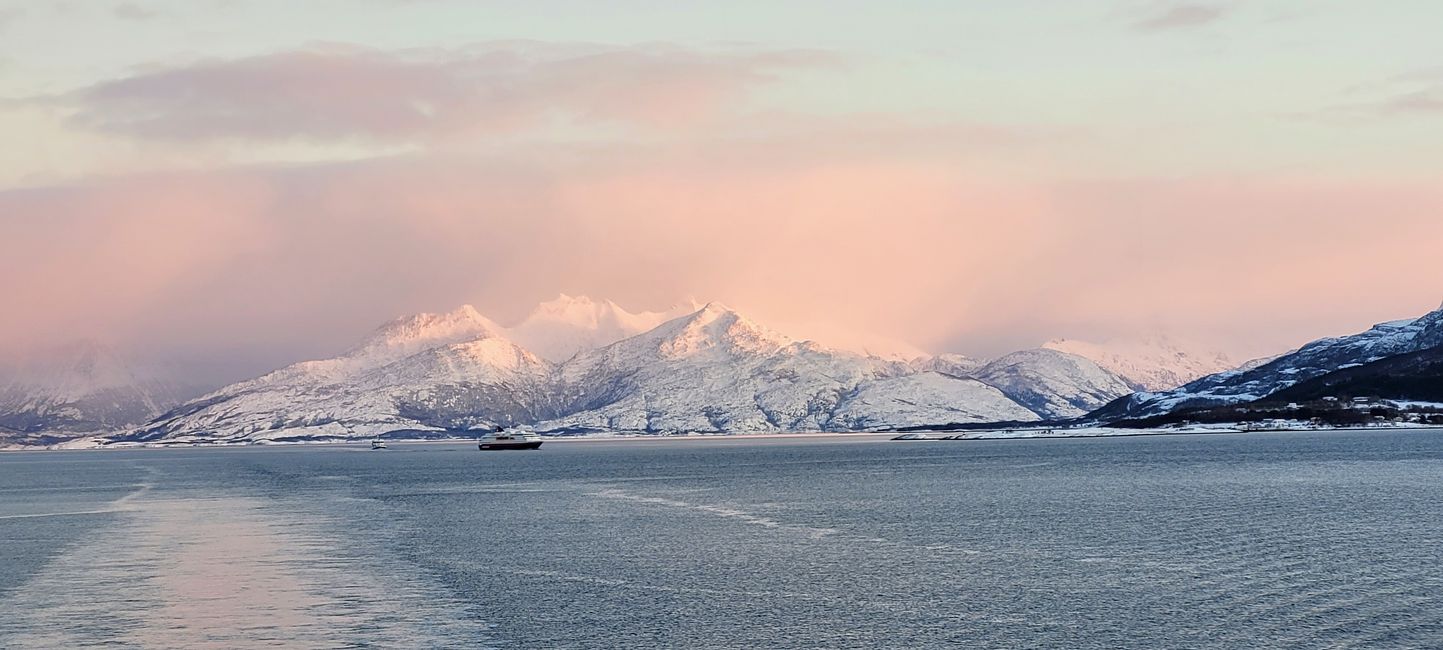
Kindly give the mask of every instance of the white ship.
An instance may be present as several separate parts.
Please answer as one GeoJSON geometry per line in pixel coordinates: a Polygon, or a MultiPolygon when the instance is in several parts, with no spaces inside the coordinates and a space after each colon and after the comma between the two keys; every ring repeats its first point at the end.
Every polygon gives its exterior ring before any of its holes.
{"type": "Polygon", "coordinates": [[[478,441],[478,449],[483,450],[526,450],[539,449],[543,441],[541,437],[533,432],[525,431],[507,431],[501,427],[497,427],[496,431],[484,435],[478,441]]]}

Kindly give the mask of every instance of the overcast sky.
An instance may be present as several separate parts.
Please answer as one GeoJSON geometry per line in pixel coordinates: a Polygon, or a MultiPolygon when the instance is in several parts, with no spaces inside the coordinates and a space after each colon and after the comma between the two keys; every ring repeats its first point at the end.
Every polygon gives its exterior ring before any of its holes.
{"type": "Polygon", "coordinates": [[[1071,1],[760,2],[363,0],[263,1],[228,0],[0,2],[0,354],[87,337],[191,364],[227,378],[341,350],[383,320],[470,302],[504,324],[559,293],[610,298],[633,310],[662,309],[690,298],[722,301],[789,334],[837,343],[873,337],[901,340],[930,351],[991,355],[1061,337],[1102,340],[1165,332],[1248,358],[1434,309],[1443,298],[1443,4],[1431,0],[1071,1]]]}

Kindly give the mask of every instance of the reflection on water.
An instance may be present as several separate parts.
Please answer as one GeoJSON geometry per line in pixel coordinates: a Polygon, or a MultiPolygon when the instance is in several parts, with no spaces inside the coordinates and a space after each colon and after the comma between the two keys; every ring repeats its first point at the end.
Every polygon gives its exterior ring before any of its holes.
{"type": "Polygon", "coordinates": [[[331,540],[316,534],[311,523],[278,511],[275,502],[233,497],[147,498],[145,488],[115,504],[119,515],[113,526],[97,529],[0,602],[0,646],[57,648],[102,645],[166,648],[228,648],[261,645],[293,647],[379,646],[438,647],[465,638],[472,647],[482,639],[483,627],[457,615],[465,610],[419,579],[399,579],[396,572],[357,570],[354,557],[331,540]]]}

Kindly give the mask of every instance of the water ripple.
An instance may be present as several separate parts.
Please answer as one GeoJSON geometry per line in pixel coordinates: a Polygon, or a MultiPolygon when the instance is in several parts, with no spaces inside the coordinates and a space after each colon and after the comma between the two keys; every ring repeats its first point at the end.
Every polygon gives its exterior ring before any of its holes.
{"type": "Polygon", "coordinates": [[[0,646],[19,648],[91,647],[96,646],[160,648],[230,648],[239,646],[332,647],[340,646],[447,647],[464,638],[473,648],[485,640],[485,625],[456,618],[465,609],[420,579],[403,579],[361,566],[335,540],[319,535],[311,524],[283,513],[272,500],[226,497],[156,499],[139,492],[117,504],[121,514],[111,526],[99,529],[50,563],[0,605],[0,646]]]}

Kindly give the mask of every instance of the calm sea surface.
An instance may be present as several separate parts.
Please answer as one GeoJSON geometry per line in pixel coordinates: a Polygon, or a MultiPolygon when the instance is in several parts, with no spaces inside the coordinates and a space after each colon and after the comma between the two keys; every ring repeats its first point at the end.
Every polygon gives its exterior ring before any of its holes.
{"type": "Polygon", "coordinates": [[[893,442],[864,438],[671,440],[551,443],[538,452],[477,452],[472,445],[396,444],[387,452],[349,447],[194,449],[0,454],[0,647],[207,647],[786,648],[839,647],[1098,648],[1443,648],[1443,432],[1396,431],[953,442],[893,442]]]}

